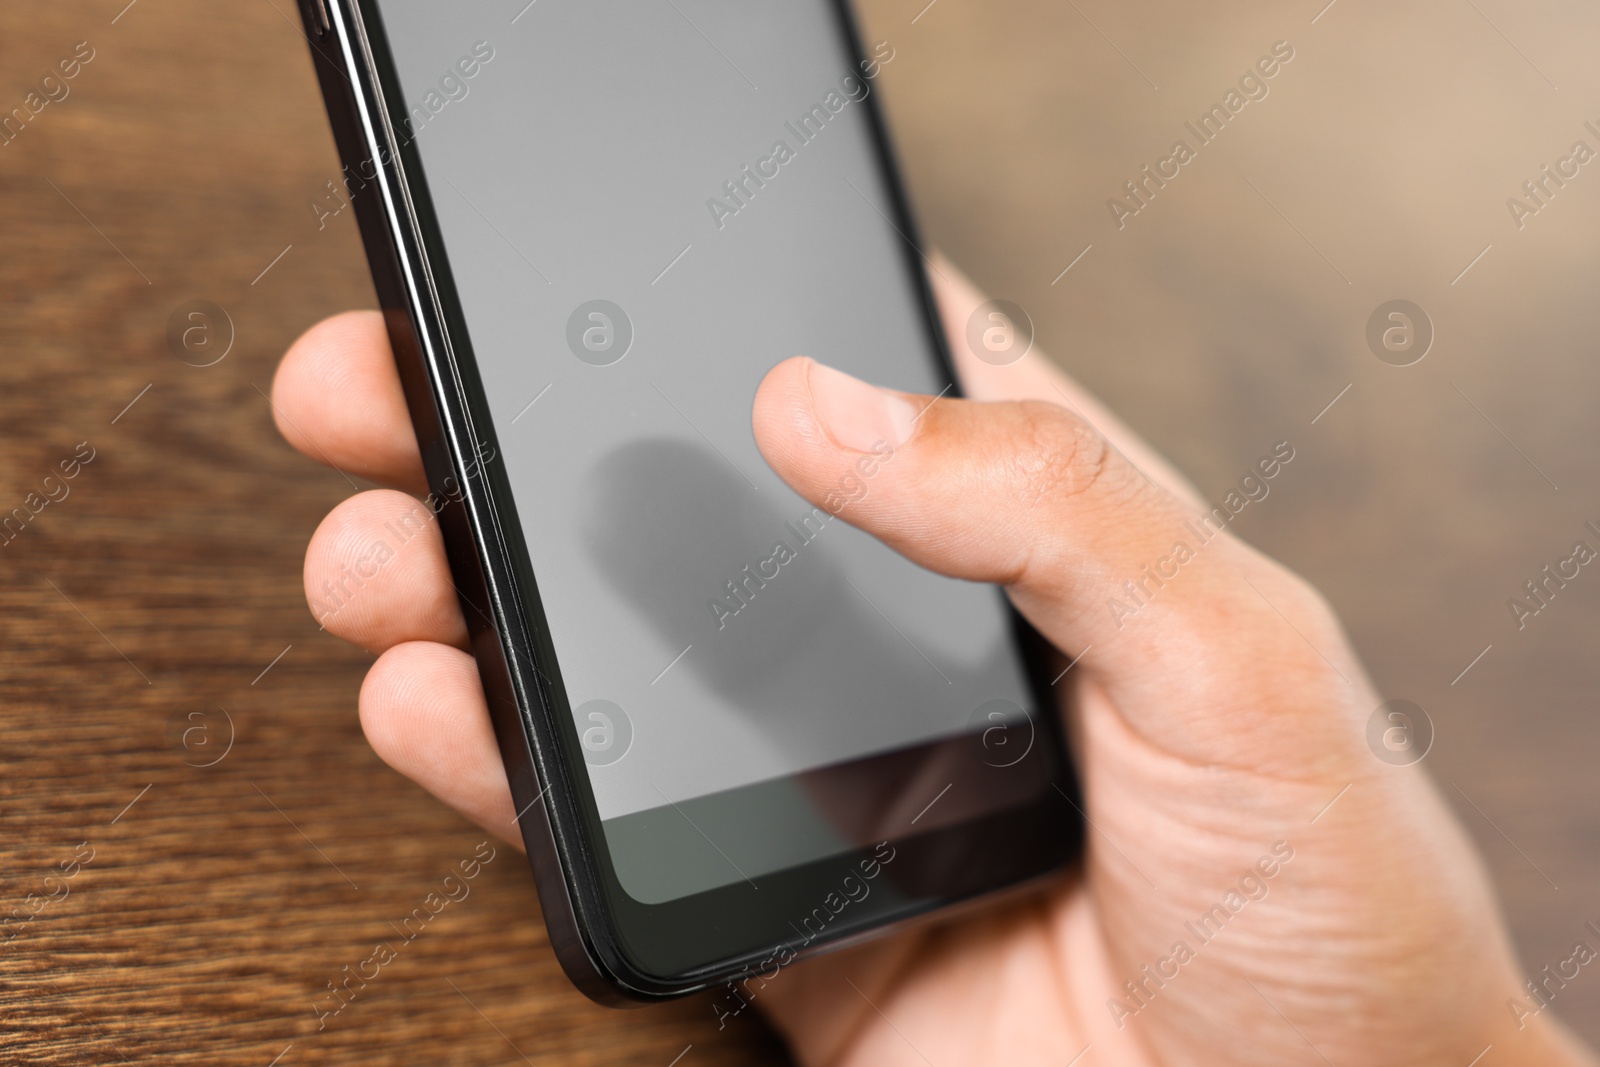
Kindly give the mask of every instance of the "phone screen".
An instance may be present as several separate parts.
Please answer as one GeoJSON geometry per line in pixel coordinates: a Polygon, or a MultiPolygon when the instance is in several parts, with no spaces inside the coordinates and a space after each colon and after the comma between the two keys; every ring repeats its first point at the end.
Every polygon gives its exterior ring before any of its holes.
{"type": "MultiPolygon", "coordinates": [[[[767,467],[751,434],[751,400],[765,372],[788,356],[807,354],[868,381],[933,396],[945,385],[866,104],[894,48],[870,42],[855,56],[832,1],[662,0],[658,3],[390,0],[381,15],[410,115],[398,138],[415,140],[499,445],[487,462],[505,466],[615,872],[628,895],[656,904],[783,870],[896,834],[936,828],[1025,798],[916,772],[904,754],[1024,719],[1032,699],[1003,599],[994,588],[946,579],[919,568],[786,487],[767,467]]],[[[845,517],[895,458],[888,446],[838,477],[837,501],[845,517]]],[[[1048,775],[1031,777],[1023,793],[1047,787],[1048,775]]]]}

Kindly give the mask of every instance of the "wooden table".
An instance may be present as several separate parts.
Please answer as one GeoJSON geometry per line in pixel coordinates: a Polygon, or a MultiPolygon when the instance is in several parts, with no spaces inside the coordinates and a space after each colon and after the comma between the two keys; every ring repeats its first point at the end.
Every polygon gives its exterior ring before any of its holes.
{"type": "MultiPolygon", "coordinates": [[[[83,40],[94,53],[69,86],[0,149],[0,382],[0,513],[67,486],[5,541],[1,588],[0,917],[19,916],[0,933],[0,1048],[7,1063],[670,1064],[784,1062],[782,1047],[750,1017],[721,1033],[703,1000],[621,1014],[594,1007],[568,987],[549,952],[523,860],[502,846],[471,888],[319,1029],[329,983],[369,956],[483,835],[376,761],[360,737],[354,701],[368,658],[316,630],[299,589],[302,548],[320,516],[351,487],[288,450],[274,432],[265,395],[279,354],[298,332],[326,314],[373,300],[349,213],[320,228],[310,204],[339,172],[290,0],[92,0],[0,8],[0,110],[13,107],[83,40]],[[227,357],[203,368],[176,359],[168,321],[203,299],[227,312],[210,323],[227,357]],[[77,455],[75,478],[44,482],[77,455]]],[[[1320,582],[1345,616],[1383,691],[1423,703],[1439,730],[1430,764],[1498,878],[1529,972],[1565,956],[1600,887],[1593,776],[1600,577],[1578,582],[1522,633],[1509,626],[1503,601],[1600,516],[1600,459],[1592,445],[1597,391],[1586,233],[1600,221],[1600,177],[1556,203],[1566,214],[1536,234],[1508,231],[1501,201],[1580,131],[1600,84],[1582,50],[1596,19],[1574,3],[1512,20],[1526,64],[1473,16],[1423,4],[1403,16],[1352,5],[1215,18],[1177,6],[1060,5],[1038,0],[870,0],[867,33],[897,49],[883,83],[929,234],[993,292],[1031,309],[1041,341],[1218,497],[1273,440],[1292,439],[1305,460],[1240,526],[1247,536],[1320,582]],[[1111,226],[1103,200],[1277,38],[1300,51],[1247,129],[1121,232],[1111,226]],[[1440,321],[1439,351],[1403,378],[1362,349],[1368,310],[1393,295],[1423,301],[1440,321]],[[1402,102],[1444,59],[1448,43],[1486,72],[1447,93],[1452,107],[1485,109],[1476,134],[1418,126],[1402,102]],[[1396,180],[1351,209],[1339,138],[1378,138],[1427,186],[1396,180]],[[1437,44],[1398,66],[1357,62],[1393,38],[1437,44]],[[1498,98],[1523,108],[1521,124],[1487,105],[1498,98]],[[1450,284],[1485,243],[1496,249],[1450,284]]],[[[1556,1004],[1592,1040],[1600,1037],[1595,985],[1556,1004]]]]}
{"type": "Polygon", "coordinates": [[[291,0],[220,4],[164,0],[118,1],[0,13],[6,106],[85,38],[94,51],[63,102],[50,104],[0,152],[0,276],[5,278],[3,496],[9,510],[85,440],[95,456],[3,551],[4,772],[0,792],[0,917],[27,908],[28,893],[59,896],[0,942],[0,1059],[8,1063],[415,1064],[660,1064],[702,1065],[784,1061],[782,1049],[750,1014],[721,1033],[704,1000],[621,1014],[593,1005],[567,985],[549,949],[524,859],[503,845],[470,889],[409,942],[396,928],[485,836],[380,763],[361,738],[354,702],[369,657],[318,631],[299,588],[302,548],[320,516],[352,487],[288,450],[274,431],[265,394],[284,346],[322,315],[374,302],[353,219],[346,213],[320,231],[309,205],[339,169],[291,0]],[[197,368],[175,358],[165,336],[173,310],[200,298],[226,308],[236,339],[221,363],[197,368]],[[398,955],[320,1030],[318,1010],[380,941],[398,955]],[[92,860],[69,879],[49,878],[84,842],[92,860]]]}

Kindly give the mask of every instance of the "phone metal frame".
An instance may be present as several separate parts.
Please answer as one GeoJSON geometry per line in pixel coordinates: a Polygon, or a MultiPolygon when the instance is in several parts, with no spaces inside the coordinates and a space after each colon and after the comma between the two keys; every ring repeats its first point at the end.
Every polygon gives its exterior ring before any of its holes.
{"type": "MultiPolygon", "coordinates": [[[[613,1007],[659,1001],[756,973],[771,962],[773,942],[666,979],[639,968],[613,913],[617,903],[601,875],[610,871],[609,858],[591,842],[599,829],[581,750],[566,698],[504,470],[493,462],[498,450],[414,144],[396,137],[397,77],[376,9],[381,0],[299,0],[302,18],[347,182],[359,182],[353,204],[430,486],[446,552],[466,621],[552,946],[569,979],[590,998],[613,1007]]],[[[895,918],[841,926],[782,962],[829,951],[920,921],[960,904],[1026,888],[1074,860],[1082,848],[1083,828],[1075,773],[1054,715],[1038,714],[1034,726],[1060,757],[1055,792],[1030,809],[1008,809],[1005,827],[982,819],[943,831],[891,842],[937,878],[961,889],[912,896],[895,918]],[[951,842],[960,860],[970,857],[972,848],[1018,830],[1024,828],[1019,858],[991,854],[989,872],[952,874],[951,842]]],[[[930,345],[952,393],[959,387],[874,91],[864,98],[896,225],[905,239],[906,268],[915,281],[930,345]]],[[[1038,709],[1048,708],[1051,689],[1042,680],[1049,647],[1013,612],[1038,709]]],[[[829,0],[854,58],[864,56],[848,0],[829,0]]],[[[863,849],[817,874],[824,879],[872,854],[863,849]]]]}

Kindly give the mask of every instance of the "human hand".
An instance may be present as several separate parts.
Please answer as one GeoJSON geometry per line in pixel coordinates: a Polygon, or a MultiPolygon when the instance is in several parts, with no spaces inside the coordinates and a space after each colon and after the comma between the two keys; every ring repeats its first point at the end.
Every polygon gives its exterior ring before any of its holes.
{"type": "MultiPolygon", "coordinates": [[[[1326,603],[1303,581],[1224,532],[1199,538],[1197,517],[1211,509],[1146,446],[1037,353],[1005,368],[981,362],[964,346],[965,322],[982,298],[942,261],[933,275],[968,401],[886,395],[802,358],[770,372],[755,401],[755,437],[776,472],[817,505],[858,455],[850,446],[910,430],[865,497],[841,515],[932,571],[1004,585],[1019,610],[1076,665],[1061,680],[1091,828],[1082,870],[1029,897],[789,968],[758,997],[803,1064],[1390,1064],[1592,1064],[1549,1013],[1518,1021],[1507,1001],[1527,998],[1478,857],[1423,773],[1378,762],[1365,744],[1366,720],[1379,702],[1326,603]]],[[[329,631],[379,654],[360,693],[361,722],[381,758],[514,845],[512,804],[436,526],[430,523],[341,609],[322,618],[329,631]]],[[[416,509],[425,481],[380,317],[352,312],[314,327],[287,354],[274,385],[274,410],[285,437],[312,457],[396,487],[357,494],[328,515],[309,545],[304,582],[314,601],[393,524],[416,509]]]]}

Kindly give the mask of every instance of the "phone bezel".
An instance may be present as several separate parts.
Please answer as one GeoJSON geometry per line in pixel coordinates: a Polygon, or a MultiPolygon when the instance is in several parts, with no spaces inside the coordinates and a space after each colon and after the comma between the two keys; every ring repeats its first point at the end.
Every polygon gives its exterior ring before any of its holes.
{"type": "MultiPolygon", "coordinates": [[[[730,915],[756,916],[774,935],[843,876],[882,856],[869,847],[762,878],[761,911],[729,912],[743,884],[657,905],[641,905],[622,891],[611,868],[582,754],[503,466],[479,459],[499,453],[416,144],[396,136],[407,110],[376,0],[302,0],[301,9],[348,180],[351,167],[375,195],[352,197],[435,499],[440,522],[553,944],[568,976],[590,997],[608,1003],[654,1000],[693,992],[722,980],[758,973],[771,963],[773,950],[796,939],[762,935],[750,949],[702,952],[707,962],[663,974],[644,963],[640,942],[656,932],[694,930],[704,945],[708,930],[727,930],[730,915]]],[[[900,865],[876,907],[859,910],[789,956],[799,959],[917,919],[948,905],[1018,885],[1071,863],[1082,847],[1075,774],[1055,715],[1034,717],[1058,763],[1052,790],[1028,807],[888,843],[900,865]]],[[[863,99],[905,265],[913,281],[930,353],[953,392],[959,389],[875,90],[863,99]]],[[[1044,642],[1012,612],[1038,709],[1052,707],[1044,642]]],[[[859,62],[865,57],[848,0],[824,0],[833,11],[847,52],[859,62]]]]}

